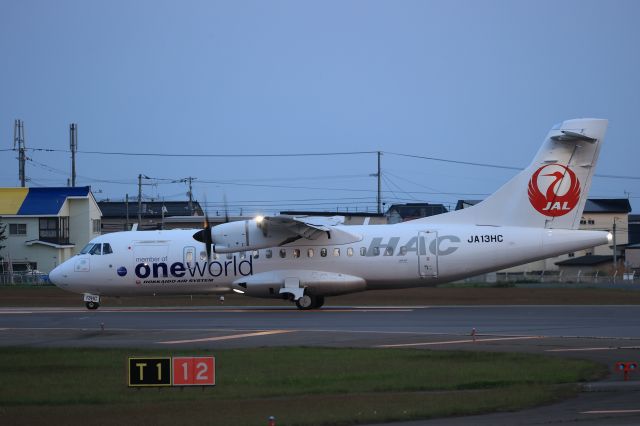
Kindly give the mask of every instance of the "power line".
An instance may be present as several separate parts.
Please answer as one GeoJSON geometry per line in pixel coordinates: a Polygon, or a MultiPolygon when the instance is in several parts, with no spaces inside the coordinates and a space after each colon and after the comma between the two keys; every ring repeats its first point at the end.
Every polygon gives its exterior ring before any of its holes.
{"type": "Polygon", "coordinates": [[[486,163],[472,162],[463,161],[446,159],[435,157],[424,156],[409,154],[390,152],[384,151],[385,154],[403,157],[421,159],[450,163],[483,167],[484,167],[513,170],[521,170],[524,169],[520,167],[506,166],[486,163]]]}
{"type": "MultiPolygon", "coordinates": [[[[78,151],[76,153],[98,155],[132,156],[171,157],[179,157],[194,158],[198,157],[211,158],[271,158],[336,156],[373,155],[378,155],[378,153],[401,157],[419,159],[455,164],[498,169],[519,171],[525,168],[519,167],[487,163],[456,160],[444,158],[403,153],[387,151],[365,151],[310,153],[284,153],[262,154],[236,154],[184,153],[165,153],[143,152],[105,151],[78,151]]],[[[615,179],[640,180],[640,176],[605,174],[595,174],[596,177],[615,179]]],[[[30,151],[57,152],[67,153],[71,150],[44,148],[25,148],[30,151]]],[[[1,151],[9,151],[13,149],[4,149],[1,151]]]]}
{"type": "MultiPolygon", "coordinates": [[[[329,156],[344,156],[374,154],[378,151],[364,151],[342,152],[310,153],[284,153],[262,154],[229,154],[191,153],[165,153],[143,152],[106,151],[76,151],[77,153],[97,155],[139,156],[168,157],[198,157],[221,158],[245,158],[254,157],[258,158],[265,157],[306,157],[329,156]]],[[[67,153],[71,151],[63,149],[39,148],[29,148],[27,149],[32,151],[53,152],[58,152],[67,153]]]]}

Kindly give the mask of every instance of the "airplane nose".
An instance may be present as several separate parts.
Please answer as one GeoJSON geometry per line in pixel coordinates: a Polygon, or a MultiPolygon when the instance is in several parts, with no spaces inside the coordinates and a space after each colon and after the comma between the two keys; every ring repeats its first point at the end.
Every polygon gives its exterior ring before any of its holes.
{"type": "Polygon", "coordinates": [[[58,286],[62,284],[63,278],[62,265],[60,265],[56,267],[49,273],[49,281],[51,281],[54,285],[58,286]]]}
{"type": "Polygon", "coordinates": [[[72,290],[72,277],[70,277],[70,271],[72,271],[73,265],[71,265],[67,262],[64,262],[52,270],[49,274],[49,279],[53,284],[62,289],[70,291],[72,290]]]}

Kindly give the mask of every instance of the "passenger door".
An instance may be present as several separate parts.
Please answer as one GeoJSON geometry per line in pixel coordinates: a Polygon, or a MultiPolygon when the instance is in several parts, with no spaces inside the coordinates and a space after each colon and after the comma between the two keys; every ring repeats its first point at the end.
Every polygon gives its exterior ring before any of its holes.
{"type": "Polygon", "coordinates": [[[420,231],[418,235],[418,254],[419,274],[421,278],[436,278],[438,274],[437,240],[438,236],[436,231],[420,231]],[[437,248],[433,251],[437,254],[432,253],[430,249],[432,244],[437,248]]]}

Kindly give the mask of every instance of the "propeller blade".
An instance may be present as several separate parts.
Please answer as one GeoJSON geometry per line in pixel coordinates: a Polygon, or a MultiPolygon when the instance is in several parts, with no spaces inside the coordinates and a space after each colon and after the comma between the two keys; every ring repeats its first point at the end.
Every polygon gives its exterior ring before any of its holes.
{"type": "Polygon", "coordinates": [[[197,241],[204,243],[207,255],[207,261],[211,260],[212,247],[213,243],[211,228],[208,216],[208,210],[205,196],[204,220],[203,225],[203,229],[200,230],[193,235],[193,238],[197,241]]]}

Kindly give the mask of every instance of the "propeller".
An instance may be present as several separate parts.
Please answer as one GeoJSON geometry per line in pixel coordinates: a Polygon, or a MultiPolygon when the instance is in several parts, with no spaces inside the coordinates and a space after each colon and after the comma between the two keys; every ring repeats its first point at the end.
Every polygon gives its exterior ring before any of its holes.
{"type": "Polygon", "coordinates": [[[193,238],[197,241],[204,243],[205,245],[207,256],[207,261],[211,260],[212,247],[213,243],[211,228],[208,216],[207,202],[205,196],[204,220],[203,225],[203,229],[200,230],[193,235],[193,238]]]}
{"type": "MultiPolygon", "coordinates": [[[[201,242],[205,244],[207,255],[207,260],[210,261],[212,251],[216,252],[215,251],[215,245],[213,239],[212,232],[212,228],[209,221],[206,197],[205,195],[204,202],[205,205],[204,210],[204,219],[203,228],[194,234],[193,237],[195,240],[201,242]]],[[[230,222],[229,209],[227,200],[226,193],[223,194],[224,218],[224,223],[230,222]]]]}

